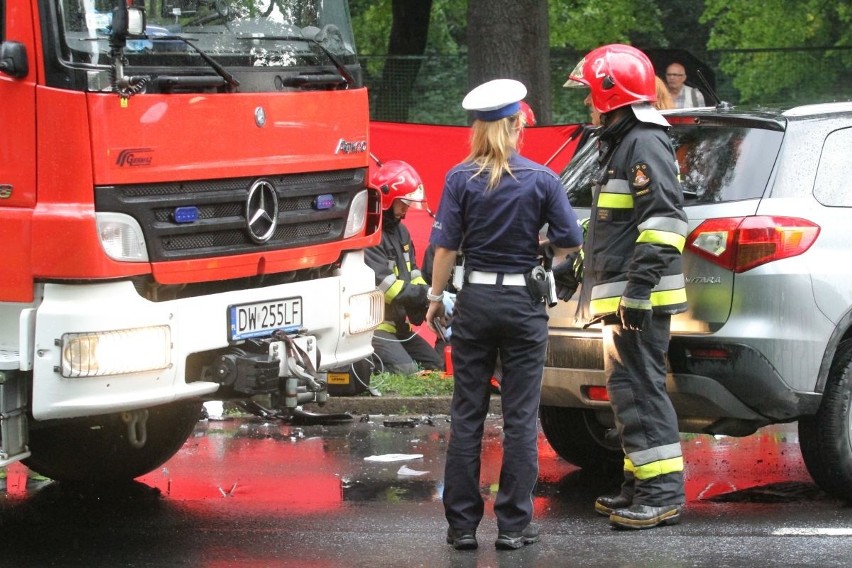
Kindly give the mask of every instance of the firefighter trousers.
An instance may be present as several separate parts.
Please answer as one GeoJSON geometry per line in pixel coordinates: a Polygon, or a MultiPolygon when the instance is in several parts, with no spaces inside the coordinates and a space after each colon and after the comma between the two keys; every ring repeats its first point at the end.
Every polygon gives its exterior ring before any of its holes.
{"type": "Polygon", "coordinates": [[[632,503],[653,506],[684,504],[683,460],[676,414],[666,389],[666,357],[669,346],[671,315],[654,315],[649,328],[641,332],[626,330],[619,324],[604,326],[603,335],[604,363],[609,397],[614,411],[616,426],[625,455],[625,473],[634,477],[636,486],[632,503]]]}

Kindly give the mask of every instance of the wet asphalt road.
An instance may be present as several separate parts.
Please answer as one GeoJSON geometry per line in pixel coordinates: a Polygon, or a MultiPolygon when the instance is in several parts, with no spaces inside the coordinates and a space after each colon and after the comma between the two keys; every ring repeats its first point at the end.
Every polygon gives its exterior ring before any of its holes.
{"type": "Polygon", "coordinates": [[[301,567],[564,566],[640,567],[849,566],[852,560],[852,508],[823,494],[813,485],[800,459],[795,426],[771,427],[745,439],[684,436],[688,501],[681,525],[636,532],[615,531],[592,509],[595,496],[613,491],[619,482],[579,470],[559,459],[540,436],[540,481],[535,496],[536,521],[542,526],[542,541],[517,551],[496,551],[492,545],[497,531],[491,507],[499,470],[501,429],[499,415],[489,419],[483,453],[482,490],[488,504],[477,551],[456,552],[443,541],[446,528],[440,500],[448,418],[371,416],[368,420],[329,425],[302,426],[251,418],[199,422],[194,435],[166,466],[125,486],[85,488],[55,483],[28,492],[25,467],[16,464],[10,470],[6,497],[0,499],[0,566],[170,567],[175,566],[234,567],[301,567]],[[387,463],[369,461],[364,458],[404,453],[408,459],[387,463]]]}

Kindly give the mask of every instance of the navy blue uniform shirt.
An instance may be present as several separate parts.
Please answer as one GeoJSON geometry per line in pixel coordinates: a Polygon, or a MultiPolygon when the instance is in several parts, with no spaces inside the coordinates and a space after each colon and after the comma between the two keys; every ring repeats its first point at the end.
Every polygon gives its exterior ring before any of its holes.
{"type": "Polygon", "coordinates": [[[487,191],[488,171],[476,176],[478,166],[472,163],[461,163],[448,172],[439,207],[431,232],[430,243],[452,250],[462,250],[465,256],[465,266],[471,270],[507,273],[526,273],[538,264],[538,235],[541,228],[548,224],[547,237],[555,247],[570,248],[582,245],[582,232],[557,175],[551,170],[515,153],[510,157],[509,164],[513,175],[504,174],[496,188],[487,191]]]}

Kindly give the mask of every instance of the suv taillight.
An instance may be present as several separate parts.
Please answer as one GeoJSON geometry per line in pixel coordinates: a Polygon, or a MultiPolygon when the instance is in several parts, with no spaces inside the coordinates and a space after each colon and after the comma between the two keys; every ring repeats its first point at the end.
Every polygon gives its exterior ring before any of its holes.
{"type": "Polygon", "coordinates": [[[687,238],[687,248],[695,254],[736,273],[740,273],[765,263],[795,256],[803,253],[815,242],[820,230],[819,226],[809,221],[799,218],[766,216],[724,218],[709,219],[701,223],[687,238]]]}

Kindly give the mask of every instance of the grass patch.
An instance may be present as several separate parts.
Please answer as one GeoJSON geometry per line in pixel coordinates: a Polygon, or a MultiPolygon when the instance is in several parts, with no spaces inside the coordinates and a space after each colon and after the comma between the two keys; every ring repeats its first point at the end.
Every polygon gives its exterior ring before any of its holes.
{"type": "Polygon", "coordinates": [[[416,396],[442,396],[451,395],[453,391],[453,381],[451,377],[444,377],[443,373],[424,371],[415,375],[402,375],[387,373],[376,374],[371,377],[370,385],[378,390],[384,395],[409,397],[416,396]]]}

